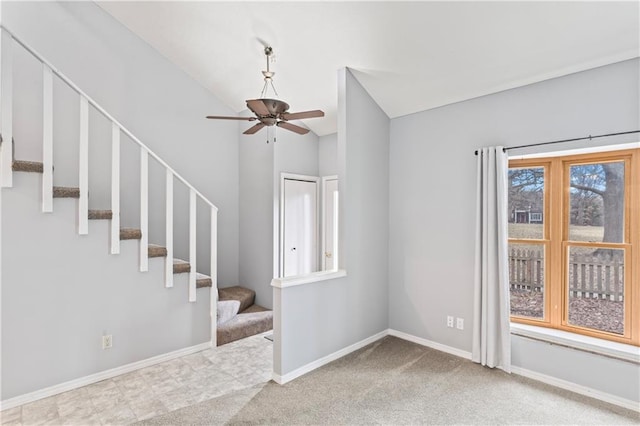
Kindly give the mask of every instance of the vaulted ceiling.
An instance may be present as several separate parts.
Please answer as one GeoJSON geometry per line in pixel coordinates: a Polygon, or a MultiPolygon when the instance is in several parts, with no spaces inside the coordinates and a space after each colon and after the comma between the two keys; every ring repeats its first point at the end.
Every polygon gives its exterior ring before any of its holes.
{"type": "Polygon", "coordinates": [[[244,100],[259,97],[263,84],[261,72],[266,66],[262,43],[270,44],[277,55],[271,69],[277,73],[274,80],[279,95],[291,105],[291,111],[323,109],[327,117],[304,121],[318,136],[336,132],[337,86],[337,69],[347,66],[385,112],[392,118],[640,56],[640,10],[638,2],[549,2],[395,2],[247,2],[97,2],[100,6],[208,89],[236,112],[246,110],[244,100]]]}

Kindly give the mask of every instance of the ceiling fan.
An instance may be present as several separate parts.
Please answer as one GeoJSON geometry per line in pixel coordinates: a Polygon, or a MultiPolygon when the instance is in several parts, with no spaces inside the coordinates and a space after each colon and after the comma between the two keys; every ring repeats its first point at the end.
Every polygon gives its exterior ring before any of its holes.
{"type": "Polygon", "coordinates": [[[303,135],[309,132],[309,130],[300,126],[288,122],[292,120],[324,117],[324,112],[320,110],[315,110],[300,112],[290,113],[288,104],[282,100],[267,98],[267,91],[270,86],[277,99],[278,95],[273,84],[273,77],[276,73],[271,71],[269,66],[270,58],[273,54],[273,50],[270,46],[266,46],[264,50],[267,61],[267,70],[262,72],[265,81],[260,98],[247,100],[246,105],[255,115],[255,117],[221,116],[207,116],[208,119],[219,119],[249,121],[260,121],[242,133],[247,135],[254,134],[265,127],[272,126],[276,126],[303,135]]]}

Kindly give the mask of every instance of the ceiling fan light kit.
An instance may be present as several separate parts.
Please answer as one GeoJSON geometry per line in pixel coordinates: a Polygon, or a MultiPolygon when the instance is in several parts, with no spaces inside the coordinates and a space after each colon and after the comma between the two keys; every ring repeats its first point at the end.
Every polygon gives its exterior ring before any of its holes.
{"type": "Polygon", "coordinates": [[[325,112],[319,110],[315,110],[292,113],[288,113],[289,105],[285,102],[277,98],[279,97],[273,83],[274,72],[270,70],[270,59],[273,54],[273,49],[268,45],[264,50],[267,62],[267,70],[262,72],[264,79],[264,84],[260,98],[247,100],[245,105],[256,115],[253,117],[209,116],[205,118],[212,119],[219,119],[249,121],[260,121],[242,133],[249,135],[254,134],[265,127],[275,126],[303,135],[309,132],[309,130],[300,126],[289,123],[288,120],[293,120],[323,117],[325,112]],[[275,99],[266,97],[269,87],[274,91],[275,99]]]}

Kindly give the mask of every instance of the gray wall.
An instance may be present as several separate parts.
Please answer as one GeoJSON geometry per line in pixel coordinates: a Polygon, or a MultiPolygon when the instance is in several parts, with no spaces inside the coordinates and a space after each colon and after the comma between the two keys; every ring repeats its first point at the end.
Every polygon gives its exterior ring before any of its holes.
{"type": "Polygon", "coordinates": [[[239,251],[242,262],[239,272],[239,284],[256,291],[256,303],[266,307],[272,307],[272,298],[270,288],[270,283],[273,276],[273,249],[274,217],[273,205],[274,193],[274,148],[272,143],[265,143],[266,139],[257,135],[241,137],[239,142],[240,152],[239,156],[240,172],[240,214],[239,251]]]}
{"type": "Polygon", "coordinates": [[[271,281],[274,277],[274,272],[279,234],[279,206],[280,172],[318,176],[318,137],[312,132],[302,136],[279,128],[277,132],[277,141],[266,143],[267,137],[266,129],[255,135],[241,136],[240,141],[240,243],[239,241],[241,265],[239,273],[239,284],[256,291],[256,303],[271,309],[273,304],[271,281]]]}
{"type": "Polygon", "coordinates": [[[341,69],[338,74],[339,87],[338,142],[339,185],[341,197],[341,219],[340,237],[346,250],[339,261],[348,260],[347,277],[281,289],[274,291],[275,303],[280,309],[275,320],[282,322],[281,334],[276,334],[274,368],[276,374],[285,375],[307,364],[360,341],[386,329],[388,325],[387,302],[388,253],[389,151],[389,119],[347,69],[341,69]]]}
{"type": "MultiPolygon", "coordinates": [[[[390,181],[389,310],[390,328],[466,351],[471,351],[471,329],[473,294],[475,170],[474,150],[485,145],[514,145],[639,129],[639,60],[631,60],[391,120],[390,181]],[[464,331],[446,328],[446,315],[466,318],[464,331]]],[[[601,390],[629,399],[638,400],[640,382],[636,365],[608,360],[615,368],[600,369],[601,362],[571,350],[550,350],[548,344],[513,339],[514,365],[601,390]]],[[[546,149],[568,149],[576,147],[637,141],[638,134],[583,143],[557,145],[546,149]]]]}
{"type": "Polygon", "coordinates": [[[336,132],[335,134],[326,135],[319,138],[318,148],[319,150],[319,170],[320,176],[329,176],[338,174],[338,162],[337,141],[338,137],[336,132]]]}
{"type": "MultiPolygon", "coordinates": [[[[219,208],[219,280],[221,285],[235,285],[238,281],[238,127],[237,122],[205,120],[207,114],[234,114],[214,96],[92,2],[2,2],[3,24],[34,48],[99,103],[208,198],[219,208]]],[[[42,86],[40,65],[26,53],[16,48],[15,133],[17,159],[41,160],[41,136],[42,86]]],[[[57,80],[54,86],[55,105],[54,122],[54,161],[56,168],[55,185],[77,186],[78,96],[57,80]]],[[[110,123],[93,109],[90,115],[90,208],[109,208],[110,156],[110,123]]],[[[124,136],[122,142],[122,222],[124,226],[136,227],[139,223],[139,149],[124,136]]],[[[150,242],[164,244],[164,189],[163,170],[150,160],[150,209],[157,214],[150,216],[150,242]]],[[[188,195],[184,187],[176,182],[175,241],[176,256],[184,258],[188,255],[186,204],[188,195]]],[[[198,239],[198,270],[209,273],[208,213],[203,203],[198,210],[202,237],[198,239]]]]}
{"type": "Polygon", "coordinates": [[[77,236],[77,200],[55,199],[53,214],[41,214],[40,199],[41,175],[30,173],[14,173],[14,189],[2,189],[2,249],[1,364],[2,378],[0,399],[4,400],[112,368],[209,341],[210,337],[210,290],[206,288],[197,290],[197,303],[188,303],[187,274],[176,275],[173,289],[164,287],[164,259],[150,259],[149,273],[138,272],[138,241],[123,241],[120,255],[109,255],[109,221],[91,221],[88,236],[77,236]],[[112,334],[114,347],[103,351],[101,338],[102,334],[112,334]]]}

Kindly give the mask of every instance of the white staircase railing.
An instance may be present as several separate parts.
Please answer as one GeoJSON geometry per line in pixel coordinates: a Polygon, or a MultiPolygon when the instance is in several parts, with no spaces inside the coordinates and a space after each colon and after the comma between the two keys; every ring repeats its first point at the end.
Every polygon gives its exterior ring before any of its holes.
{"type": "Polygon", "coordinates": [[[110,252],[117,255],[120,251],[120,137],[122,132],[140,147],[140,227],[142,234],[140,242],[140,271],[148,271],[148,162],[149,156],[166,169],[166,234],[165,287],[173,287],[173,184],[175,179],[182,182],[190,191],[189,212],[189,261],[191,268],[189,275],[189,301],[196,302],[196,250],[197,222],[196,208],[198,197],[210,207],[211,239],[210,273],[212,282],[212,296],[217,290],[217,207],[134,135],[124,126],[41,55],[17,37],[4,26],[0,26],[0,41],[1,45],[0,66],[0,133],[4,141],[0,146],[0,187],[11,187],[13,183],[12,172],[13,150],[12,144],[13,134],[13,47],[19,45],[39,61],[43,67],[43,173],[42,212],[53,212],[53,81],[54,75],[65,83],[79,95],[80,106],[79,181],[80,196],[78,206],[78,234],[83,235],[88,233],[89,107],[93,107],[112,123],[111,206],[112,215],[111,226],[110,252]]]}

